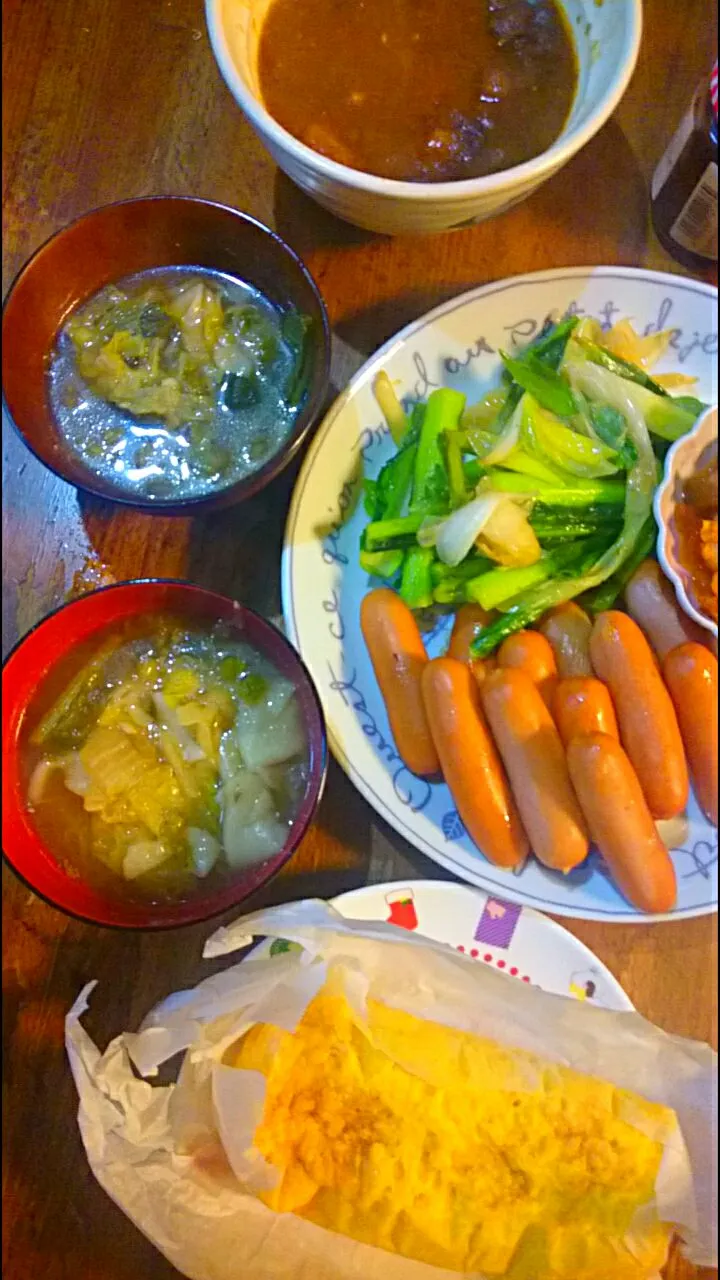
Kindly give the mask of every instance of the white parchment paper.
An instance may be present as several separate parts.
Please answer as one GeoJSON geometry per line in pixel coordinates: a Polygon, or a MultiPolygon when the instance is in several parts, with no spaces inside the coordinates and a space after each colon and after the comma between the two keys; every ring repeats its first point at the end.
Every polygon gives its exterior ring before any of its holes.
{"type": "Polygon", "coordinates": [[[361,1007],[369,994],[398,1009],[497,1040],[606,1080],[675,1110],[682,1134],[666,1151],[655,1194],[663,1219],[679,1224],[690,1259],[699,1265],[717,1266],[717,1057],[708,1046],[667,1035],[635,1013],[615,1013],[532,988],[440,945],[382,924],[347,921],[324,902],[306,901],[256,913],[216,932],[205,945],[206,958],[232,954],[256,937],[279,937],[299,943],[304,949],[274,956],[257,952],[190,990],[173,994],[148,1015],[138,1032],[120,1035],[101,1056],[80,1022],[95,983],[85,987],[66,1019],[66,1047],[79,1094],[79,1124],[91,1167],[103,1188],[184,1276],[200,1280],[458,1280],[458,1273],[415,1262],[351,1241],[293,1215],[274,1213],[246,1189],[272,1186],[276,1174],[250,1146],[263,1104],[265,1080],[258,1073],[227,1068],[220,1062],[225,1049],[254,1022],[270,1022],[292,1030],[325,978],[328,965],[341,969],[347,994],[361,1007]],[[162,1087],[148,1083],[161,1064],[181,1051],[185,1057],[176,1084],[162,1087]]]}

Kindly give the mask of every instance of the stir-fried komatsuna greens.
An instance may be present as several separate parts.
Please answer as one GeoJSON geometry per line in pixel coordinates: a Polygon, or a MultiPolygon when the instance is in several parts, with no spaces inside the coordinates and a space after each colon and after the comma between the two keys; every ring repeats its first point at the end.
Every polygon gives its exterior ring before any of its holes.
{"type": "Polygon", "coordinates": [[[693,396],[668,394],[694,380],[679,374],[649,376],[647,369],[667,347],[668,333],[639,337],[625,320],[605,333],[596,321],[570,318],[548,325],[532,344],[512,356],[503,353],[502,382],[471,407],[459,391],[441,387],[406,415],[385,372],[378,375],[374,390],[397,449],[374,480],[365,480],[365,505],[370,521],[361,534],[360,565],[370,574],[394,584],[411,609],[422,610],[474,602],[497,614],[475,639],[476,655],[488,655],[507,635],[532,623],[553,606],[578,596],[592,612],[611,606],[640,560],[650,552],[656,535],[651,503],[659,475],[659,462],[668,444],[689,430],[705,406],[693,396]]]}

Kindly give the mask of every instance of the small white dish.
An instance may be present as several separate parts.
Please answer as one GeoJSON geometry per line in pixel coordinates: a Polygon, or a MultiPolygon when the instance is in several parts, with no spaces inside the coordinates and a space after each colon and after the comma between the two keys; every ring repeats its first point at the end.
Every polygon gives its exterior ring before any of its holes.
{"type": "Polygon", "coordinates": [[[692,575],[679,559],[674,530],[674,512],[683,484],[694,472],[700,459],[718,435],[718,410],[716,405],[703,413],[697,421],[692,431],[675,442],[666,456],[663,481],[656,491],[654,502],[654,510],[658,528],[657,554],[664,571],[674,587],[679,604],[690,618],[717,637],[719,625],[700,608],[694,590],[692,575]]]}
{"type": "Polygon", "coordinates": [[[622,98],[633,73],[639,50],[642,25],[642,0],[559,0],[574,37],[579,66],[578,86],[570,116],[556,141],[543,153],[522,164],[488,176],[451,182],[423,183],[392,180],[347,167],[324,156],[299,141],[272,118],[262,102],[257,67],[258,39],[270,0],[205,0],[206,19],[212,51],[231,94],[280,168],[312,198],[339,217],[362,228],[391,235],[434,233],[479,223],[519,203],[570,160],[604,125],[622,98]]]}

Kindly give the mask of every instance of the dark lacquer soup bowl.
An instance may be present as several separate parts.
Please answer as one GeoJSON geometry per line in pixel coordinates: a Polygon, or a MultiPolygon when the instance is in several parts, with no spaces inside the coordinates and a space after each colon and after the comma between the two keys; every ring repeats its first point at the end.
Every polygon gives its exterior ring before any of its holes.
{"type": "Polygon", "coordinates": [[[2,321],[2,377],[4,404],[19,435],[40,461],[69,483],[96,496],[147,510],[178,514],[221,509],[239,502],[260,491],[292,460],[324,408],[329,376],[330,334],[324,303],[310,274],[296,254],[279,236],[245,213],[204,200],[171,196],[156,196],[103,206],[65,227],[40,247],[20,272],[7,297],[2,321]],[[281,316],[291,309],[308,323],[303,345],[302,391],[285,433],[248,474],[236,475],[208,491],[184,491],[179,487],[164,496],[147,496],[115,480],[111,469],[100,472],[72,446],[61,426],[51,397],[50,372],[57,357],[58,339],[69,317],[102,290],[143,273],[186,268],[243,282],[281,316]]]}

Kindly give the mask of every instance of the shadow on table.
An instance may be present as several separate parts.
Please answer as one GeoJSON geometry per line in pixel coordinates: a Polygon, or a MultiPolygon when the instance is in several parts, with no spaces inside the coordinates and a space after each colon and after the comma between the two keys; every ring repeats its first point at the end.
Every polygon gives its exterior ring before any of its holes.
{"type": "MultiPolygon", "coordinates": [[[[556,239],[565,249],[565,265],[616,263],[636,265],[643,259],[648,238],[650,193],[639,162],[618,121],[613,118],[562,170],[531,195],[534,232],[545,230],[548,242],[548,266],[558,265],[554,246],[556,239]],[[567,198],[571,190],[574,198],[567,198]]],[[[522,270],[522,254],[518,253],[518,270],[522,270]]]]}
{"type": "MultiPolygon", "coordinates": [[[[308,444],[322,419],[322,413],[297,457],[263,491],[227,510],[193,517],[146,513],[98,499],[79,490],[77,496],[79,514],[93,552],[84,571],[77,572],[69,594],[76,597],[108,582],[147,577],[180,578],[234,598],[276,621],[280,618],[280,565],[284,529],[293,489],[308,444]]],[[[331,383],[324,403],[327,408],[337,395],[337,388],[331,383]]]]}
{"type": "Polygon", "coordinates": [[[387,341],[408,325],[424,316],[427,312],[460,295],[490,282],[493,277],[480,271],[477,277],[460,283],[438,283],[429,288],[408,290],[397,295],[343,316],[335,325],[336,334],[363,357],[368,358],[387,341]]]}
{"type": "Polygon", "coordinates": [[[338,248],[362,245],[388,238],[354,226],[337,217],[322,207],[278,169],[275,176],[274,189],[274,226],[277,232],[302,256],[320,248],[338,248]]]}

